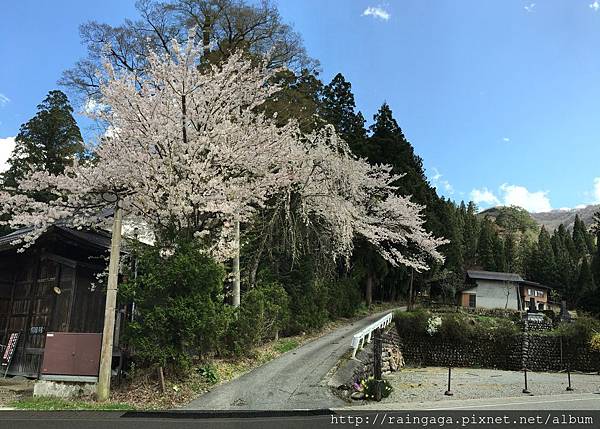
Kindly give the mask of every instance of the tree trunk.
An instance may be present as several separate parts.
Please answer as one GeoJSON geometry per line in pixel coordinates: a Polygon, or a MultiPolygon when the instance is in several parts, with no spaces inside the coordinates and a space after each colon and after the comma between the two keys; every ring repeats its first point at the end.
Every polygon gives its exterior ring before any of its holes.
{"type": "Polygon", "coordinates": [[[212,28],[211,21],[211,17],[207,16],[206,15],[204,24],[202,29],[203,43],[203,53],[206,58],[210,53],[210,40],[212,28]]]}
{"type": "Polygon", "coordinates": [[[233,262],[233,272],[234,276],[233,285],[233,307],[240,307],[241,290],[240,285],[240,223],[236,219],[235,224],[235,233],[236,251],[233,262]]]}
{"type": "Polygon", "coordinates": [[[409,292],[408,297],[407,310],[409,311],[413,309],[413,285],[414,275],[414,271],[415,270],[411,269],[411,273],[409,285],[409,292]]]}
{"type": "Polygon", "coordinates": [[[255,252],[253,264],[249,274],[249,283],[248,287],[252,287],[256,286],[256,278],[261,259],[266,243],[268,235],[264,231],[258,248],[256,252],[255,252]]]}
{"type": "Polygon", "coordinates": [[[373,277],[372,273],[369,273],[367,279],[365,297],[366,303],[368,307],[370,307],[372,302],[373,286],[373,277]]]}

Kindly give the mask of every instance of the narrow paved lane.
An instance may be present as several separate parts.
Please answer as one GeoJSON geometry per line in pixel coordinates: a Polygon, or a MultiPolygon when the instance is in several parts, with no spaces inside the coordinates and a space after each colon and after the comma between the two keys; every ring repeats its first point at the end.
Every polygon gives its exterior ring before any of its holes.
{"type": "Polygon", "coordinates": [[[365,405],[354,405],[346,407],[339,411],[348,412],[355,411],[366,412],[372,410],[388,410],[392,411],[407,410],[437,410],[530,410],[534,411],[541,410],[600,410],[600,395],[596,393],[580,393],[572,392],[566,393],[549,395],[531,396],[526,395],[500,398],[466,399],[440,399],[431,401],[415,402],[408,402],[372,403],[365,405]]]}
{"type": "Polygon", "coordinates": [[[319,409],[344,406],[344,402],[332,394],[326,384],[325,377],[349,348],[353,334],[391,311],[386,311],[344,326],[333,331],[275,359],[264,365],[230,382],[219,386],[194,400],[183,408],[193,410],[280,410],[303,409],[319,409]]]}

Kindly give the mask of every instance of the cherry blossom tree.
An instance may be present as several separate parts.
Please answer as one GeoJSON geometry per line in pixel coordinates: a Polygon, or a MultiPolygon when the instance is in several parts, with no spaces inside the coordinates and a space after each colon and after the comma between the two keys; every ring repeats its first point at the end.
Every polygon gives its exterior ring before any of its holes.
{"type": "Polygon", "coordinates": [[[173,41],[171,54],[151,54],[148,59],[148,69],[143,78],[125,70],[115,71],[108,64],[94,117],[108,125],[107,132],[95,148],[96,158],[66,168],[62,175],[36,170],[15,189],[0,193],[1,213],[11,213],[10,227],[26,226],[31,228],[23,246],[29,245],[52,224],[60,222],[76,227],[102,226],[106,222],[105,209],[112,207],[101,196],[107,192],[118,195],[127,218],[148,224],[159,237],[172,230],[205,241],[214,256],[222,260],[230,257],[236,250],[233,225],[237,222],[251,223],[257,210],[270,205],[278,205],[289,215],[319,227],[322,234],[333,242],[331,258],[350,258],[355,238],[360,236],[370,242],[391,265],[407,265],[419,271],[428,269],[428,260],[444,260],[437,248],[447,240],[434,237],[425,230],[420,206],[411,202],[409,196],[398,196],[392,184],[398,177],[391,174],[388,166],[373,166],[353,155],[331,125],[304,135],[293,120],[282,126],[260,112],[259,107],[278,92],[278,87],[269,83],[275,71],[267,66],[268,62],[246,57],[242,52],[235,53],[218,65],[201,65],[202,46],[189,42],[183,46],[173,41]],[[27,195],[40,189],[54,196],[49,202],[37,202],[27,195]],[[288,204],[293,197],[299,204],[288,204]]]}

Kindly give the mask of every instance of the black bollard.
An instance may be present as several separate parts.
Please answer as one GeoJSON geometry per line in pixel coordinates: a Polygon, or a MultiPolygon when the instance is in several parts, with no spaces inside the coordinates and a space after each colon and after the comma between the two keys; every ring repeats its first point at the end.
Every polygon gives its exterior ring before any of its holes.
{"type": "Polygon", "coordinates": [[[524,371],[524,379],[525,385],[523,391],[522,389],[522,393],[526,394],[530,394],[531,393],[528,389],[527,369],[525,366],[524,371]]]}
{"type": "Polygon", "coordinates": [[[449,367],[448,370],[448,386],[447,391],[445,391],[444,395],[449,396],[453,396],[453,392],[451,390],[451,367],[449,367]]]}
{"type": "Polygon", "coordinates": [[[571,385],[571,379],[570,368],[567,369],[568,381],[568,388],[567,386],[566,391],[572,391],[574,390],[572,386],[571,385]]]}

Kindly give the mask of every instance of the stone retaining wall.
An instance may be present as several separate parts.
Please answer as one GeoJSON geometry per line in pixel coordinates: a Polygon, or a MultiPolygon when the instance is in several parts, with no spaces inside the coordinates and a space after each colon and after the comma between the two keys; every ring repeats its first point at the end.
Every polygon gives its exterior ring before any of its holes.
{"type": "Polygon", "coordinates": [[[446,341],[442,339],[422,337],[400,338],[396,334],[395,339],[407,364],[422,366],[478,367],[511,370],[521,370],[524,366],[533,371],[556,371],[565,370],[569,364],[573,371],[595,372],[600,370],[600,356],[598,352],[593,352],[586,348],[561,347],[560,338],[552,336],[529,332],[513,336],[507,344],[499,344],[491,340],[472,342],[462,344],[446,341]]]}
{"type": "MultiPolygon", "coordinates": [[[[393,325],[382,335],[382,373],[386,374],[397,371],[405,364],[399,345],[399,337],[393,325]]],[[[361,363],[353,372],[353,382],[359,382],[362,380],[374,375],[373,368],[374,361],[373,356],[373,341],[362,350],[356,356],[361,363]]]]}

